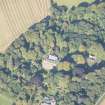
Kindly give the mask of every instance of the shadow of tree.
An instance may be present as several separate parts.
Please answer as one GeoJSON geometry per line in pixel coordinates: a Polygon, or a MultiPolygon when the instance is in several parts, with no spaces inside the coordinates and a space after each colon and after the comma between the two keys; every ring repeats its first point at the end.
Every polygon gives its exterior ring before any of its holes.
{"type": "Polygon", "coordinates": [[[89,7],[93,5],[97,5],[103,2],[105,2],[105,0],[95,0],[95,1],[91,3],[83,2],[78,5],[79,6],[85,7],[89,7]]]}

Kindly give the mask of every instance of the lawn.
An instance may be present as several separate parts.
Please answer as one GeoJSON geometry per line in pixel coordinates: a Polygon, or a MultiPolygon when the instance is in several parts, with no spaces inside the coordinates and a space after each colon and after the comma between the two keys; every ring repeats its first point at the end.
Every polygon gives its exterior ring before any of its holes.
{"type": "Polygon", "coordinates": [[[0,93],[0,105],[12,105],[14,98],[13,98],[6,93],[0,93]]]}
{"type": "Polygon", "coordinates": [[[75,5],[76,6],[82,2],[86,2],[90,3],[96,1],[94,0],[54,0],[61,5],[75,5]]]}

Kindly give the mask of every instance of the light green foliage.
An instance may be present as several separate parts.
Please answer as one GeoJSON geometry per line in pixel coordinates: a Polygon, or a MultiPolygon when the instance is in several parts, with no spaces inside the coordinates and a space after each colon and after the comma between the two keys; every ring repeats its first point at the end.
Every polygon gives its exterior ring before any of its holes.
{"type": "Polygon", "coordinates": [[[75,5],[76,6],[82,2],[86,2],[91,3],[95,1],[96,0],[74,0],[76,1],[70,0],[55,0],[56,2],[62,5],[75,5]]]}
{"type": "Polygon", "coordinates": [[[57,34],[55,35],[56,39],[56,45],[59,46],[59,47],[61,50],[64,45],[62,42],[63,42],[63,40],[60,34],[57,34]]]}
{"type": "Polygon", "coordinates": [[[85,64],[85,60],[83,56],[81,55],[77,55],[79,54],[73,56],[73,57],[76,63],[79,64],[85,64]]]}
{"type": "Polygon", "coordinates": [[[38,44],[40,41],[40,39],[38,33],[32,32],[34,33],[30,32],[27,31],[25,37],[27,41],[27,42],[32,43],[38,44]]]}
{"type": "Polygon", "coordinates": [[[56,86],[59,92],[62,93],[69,91],[68,90],[70,78],[68,77],[63,78],[61,74],[57,74],[55,77],[55,80],[54,81],[56,82],[56,86]],[[64,83],[64,81],[65,81],[65,82],[64,83]]]}
{"type": "Polygon", "coordinates": [[[61,62],[57,65],[58,69],[58,70],[62,70],[69,71],[71,68],[71,64],[69,62],[63,61],[65,62],[61,62]]]}
{"type": "Polygon", "coordinates": [[[105,52],[102,46],[101,45],[101,44],[96,43],[92,43],[92,44],[88,50],[89,52],[89,54],[94,54],[92,55],[96,56],[97,60],[105,60],[105,52]]]}
{"type": "Polygon", "coordinates": [[[37,52],[34,51],[36,50],[32,51],[26,51],[26,49],[25,48],[21,48],[22,55],[25,60],[30,60],[34,61],[35,60],[37,56],[37,52]]]}
{"type": "Polygon", "coordinates": [[[86,75],[85,78],[91,81],[95,80],[96,78],[96,73],[90,73],[86,75]]]}

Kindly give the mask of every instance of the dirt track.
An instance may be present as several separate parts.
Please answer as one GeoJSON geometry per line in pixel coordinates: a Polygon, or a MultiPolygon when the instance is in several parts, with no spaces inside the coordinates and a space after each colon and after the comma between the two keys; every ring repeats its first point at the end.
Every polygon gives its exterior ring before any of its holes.
{"type": "Polygon", "coordinates": [[[25,32],[29,26],[30,26],[34,23],[39,21],[43,18],[49,14],[50,14],[49,10],[50,4],[50,0],[0,0],[0,52],[2,52],[3,53],[12,42],[21,35],[21,33],[25,32]]]}

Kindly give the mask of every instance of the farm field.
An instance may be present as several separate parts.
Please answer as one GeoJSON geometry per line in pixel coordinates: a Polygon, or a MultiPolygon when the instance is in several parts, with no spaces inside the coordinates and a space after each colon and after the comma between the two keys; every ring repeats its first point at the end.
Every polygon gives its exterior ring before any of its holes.
{"type": "Polygon", "coordinates": [[[86,2],[90,3],[96,0],[54,0],[61,5],[75,5],[76,6],[82,2],[86,2]]]}
{"type": "Polygon", "coordinates": [[[101,105],[105,105],[105,99],[99,104],[101,105]]]}
{"type": "Polygon", "coordinates": [[[5,52],[5,51],[12,42],[17,38],[24,32],[26,31],[28,27],[32,25],[33,23],[38,22],[45,17],[50,14],[49,10],[50,4],[50,0],[14,0],[16,1],[12,0],[0,0],[0,52],[5,52]]]}

